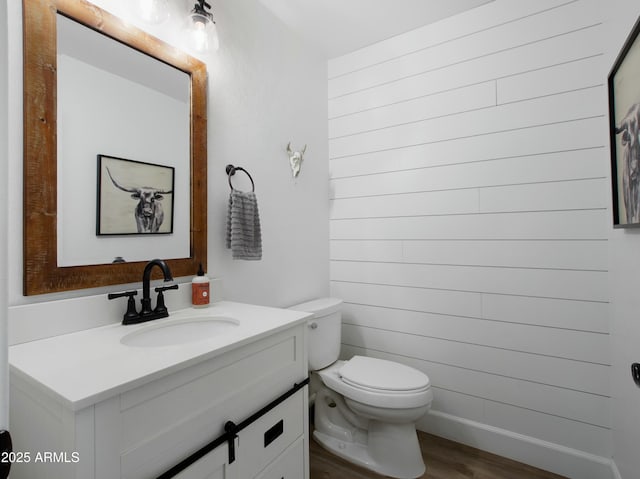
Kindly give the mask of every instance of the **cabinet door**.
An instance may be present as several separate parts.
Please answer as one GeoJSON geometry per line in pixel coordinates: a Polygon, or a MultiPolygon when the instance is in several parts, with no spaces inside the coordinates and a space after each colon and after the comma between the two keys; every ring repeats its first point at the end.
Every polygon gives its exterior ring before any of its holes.
{"type": "MultiPolygon", "coordinates": [[[[253,478],[276,458],[281,456],[298,438],[304,436],[304,395],[306,391],[300,390],[247,427],[239,433],[239,449],[237,453],[239,458],[239,475],[244,479],[253,478]]],[[[302,475],[295,479],[301,479],[305,476],[302,475]]]]}
{"type": "Polygon", "coordinates": [[[255,479],[300,479],[304,477],[304,438],[300,438],[295,442],[275,460],[261,473],[255,479]]]}
{"type": "Polygon", "coordinates": [[[236,465],[228,465],[228,450],[226,446],[222,445],[205,456],[174,477],[176,479],[237,479],[236,465]]]}

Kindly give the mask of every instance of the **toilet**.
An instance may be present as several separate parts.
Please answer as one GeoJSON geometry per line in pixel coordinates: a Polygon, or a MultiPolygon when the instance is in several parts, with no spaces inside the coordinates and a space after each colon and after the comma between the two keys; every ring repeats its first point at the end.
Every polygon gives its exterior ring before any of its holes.
{"type": "Polygon", "coordinates": [[[308,359],[311,376],[311,397],[315,404],[314,429],[313,437],[321,446],[346,460],[381,474],[396,478],[413,479],[421,477],[425,471],[415,426],[416,421],[426,414],[434,397],[428,376],[414,368],[392,361],[362,356],[355,356],[347,361],[338,360],[341,340],[341,300],[334,298],[322,298],[293,306],[289,309],[312,313],[313,317],[308,321],[308,359]]]}

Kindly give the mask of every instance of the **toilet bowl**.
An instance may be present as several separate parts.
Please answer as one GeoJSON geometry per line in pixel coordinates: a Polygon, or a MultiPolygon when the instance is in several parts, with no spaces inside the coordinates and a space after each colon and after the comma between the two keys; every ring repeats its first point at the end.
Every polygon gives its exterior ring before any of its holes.
{"type": "Polygon", "coordinates": [[[405,479],[416,479],[426,472],[415,428],[416,421],[426,414],[431,404],[433,396],[429,379],[424,373],[408,366],[391,361],[363,356],[355,356],[347,361],[338,360],[341,326],[340,300],[333,298],[324,298],[294,306],[290,308],[313,313],[313,318],[309,322],[309,367],[312,375],[321,378],[311,384],[318,384],[317,389],[311,391],[315,406],[314,420],[315,424],[314,437],[324,448],[349,461],[384,475],[405,479]]]}

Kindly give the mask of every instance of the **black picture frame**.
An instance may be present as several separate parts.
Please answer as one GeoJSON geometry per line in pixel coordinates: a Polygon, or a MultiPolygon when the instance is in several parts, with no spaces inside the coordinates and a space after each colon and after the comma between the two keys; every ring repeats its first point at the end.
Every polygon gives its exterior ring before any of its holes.
{"type": "Polygon", "coordinates": [[[640,17],[625,42],[608,76],[609,124],[612,192],[613,228],[640,227],[640,39],[640,17]]]}
{"type": "Polygon", "coordinates": [[[96,236],[144,235],[153,234],[172,234],[174,221],[175,173],[174,167],[143,162],[106,155],[97,154],[97,189],[96,236]]]}

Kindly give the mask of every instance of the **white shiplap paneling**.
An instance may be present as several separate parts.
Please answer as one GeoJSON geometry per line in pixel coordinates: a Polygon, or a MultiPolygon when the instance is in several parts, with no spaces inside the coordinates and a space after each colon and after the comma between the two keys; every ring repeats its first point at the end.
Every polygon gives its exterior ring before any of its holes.
{"type": "MultiPolygon", "coordinates": [[[[602,164],[602,148],[592,148],[480,161],[450,164],[380,173],[363,174],[342,178],[338,178],[332,181],[332,196],[337,199],[343,198],[397,194],[405,194],[411,192],[441,191],[508,185],[539,183],[601,178],[605,178],[606,173],[602,164]]],[[[509,211],[510,207],[506,204],[502,211],[509,211]]]]}
{"type": "MultiPolygon", "coordinates": [[[[402,309],[447,315],[453,315],[485,319],[506,323],[517,323],[537,326],[608,334],[607,317],[607,303],[591,301],[578,301],[562,299],[453,291],[428,289],[413,287],[342,282],[333,282],[331,293],[338,297],[347,298],[354,304],[387,307],[391,309],[402,309]]],[[[394,313],[390,310],[388,315],[389,321],[393,321],[394,313]]]]}
{"type": "Polygon", "coordinates": [[[556,270],[528,268],[506,268],[420,264],[333,261],[331,265],[331,276],[334,281],[342,281],[403,286],[413,286],[423,288],[514,295],[525,295],[554,298],[604,302],[608,299],[607,282],[607,273],[602,271],[556,270]]]}
{"type": "MultiPolygon", "coordinates": [[[[407,146],[385,151],[362,153],[354,156],[337,159],[330,162],[331,176],[337,178],[400,171],[404,170],[493,160],[510,159],[575,151],[583,155],[589,155],[588,150],[603,150],[602,132],[608,126],[604,117],[591,118],[494,133],[414,146],[407,146]]],[[[607,174],[608,165],[597,167],[601,174],[607,174]]],[[[574,173],[580,174],[581,170],[574,173]]]]}
{"type": "Polygon", "coordinates": [[[378,107],[473,84],[499,79],[520,73],[550,67],[601,54],[597,49],[601,44],[602,29],[596,25],[563,35],[509,50],[505,50],[495,54],[481,57],[465,62],[452,65],[447,68],[432,70],[421,74],[405,77],[346,95],[329,99],[329,119],[368,109],[378,107]]]}
{"type": "Polygon", "coordinates": [[[546,95],[592,87],[603,83],[603,79],[600,73],[603,69],[603,55],[596,55],[592,57],[583,58],[573,61],[506,77],[497,80],[497,103],[501,104],[539,97],[546,95]]]}
{"type": "Polygon", "coordinates": [[[329,123],[329,138],[336,138],[366,131],[377,130],[404,123],[410,123],[451,114],[495,106],[497,101],[497,89],[495,80],[455,89],[381,107],[375,108],[333,119],[329,123]]]}
{"type": "MultiPolygon", "coordinates": [[[[330,60],[328,71],[328,78],[334,78],[376,64],[387,61],[419,49],[428,48],[461,37],[471,35],[485,28],[484,24],[478,24],[476,12],[470,11],[415,30],[349,54],[330,60]]],[[[570,2],[572,0],[538,0],[534,5],[527,2],[523,5],[512,2],[485,6],[484,15],[491,19],[491,26],[516,21],[525,16],[537,13],[544,10],[554,8],[570,2]]]]}
{"type": "Polygon", "coordinates": [[[541,355],[501,349],[473,344],[468,344],[392,331],[356,326],[345,324],[343,328],[343,340],[345,344],[379,350],[403,356],[436,362],[513,378],[605,396],[609,393],[608,382],[608,366],[541,355]]]}
{"type": "Polygon", "coordinates": [[[490,321],[479,318],[449,315],[397,308],[391,310],[386,307],[350,304],[345,307],[344,323],[359,326],[394,331],[464,343],[481,345],[510,350],[604,364],[609,363],[608,338],[606,334],[545,327],[525,324],[490,321]]]}
{"type": "Polygon", "coordinates": [[[610,411],[607,397],[532,382],[439,363],[352,346],[344,346],[344,353],[347,358],[355,354],[362,354],[388,360],[402,362],[427,373],[434,387],[438,388],[435,394],[436,403],[447,412],[452,413],[444,396],[446,391],[454,392],[464,400],[465,395],[473,403],[481,407],[479,411],[457,411],[467,418],[482,421],[482,402],[486,400],[500,402],[508,398],[511,404],[540,413],[577,421],[606,429],[610,423],[610,411]]]}
{"type": "Polygon", "coordinates": [[[561,8],[542,11],[522,18],[518,21],[504,23],[479,31],[473,35],[466,35],[450,41],[441,43],[431,48],[424,48],[340,77],[330,80],[329,85],[329,98],[336,97],[389,82],[423,73],[465,63],[475,59],[493,55],[563,36],[592,27],[600,23],[594,8],[585,11],[583,3],[573,2],[561,8]]]}
{"type": "Polygon", "coordinates": [[[466,240],[452,241],[440,240],[424,241],[420,240],[410,241],[365,241],[335,240],[331,243],[330,257],[334,260],[344,260],[386,262],[402,262],[459,265],[496,266],[528,268],[606,270],[606,241],[526,241],[494,240],[480,241],[466,240]]]}
{"type": "Polygon", "coordinates": [[[333,139],[329,141],[329,158],[336,158],[415,145],[528,128],[534,126],[552,124],[602,116],[601,100],[605,92],[601,86],[585,89],[513,103],[503,104],[490,109],[475,110],[398,126],[333,139]]]}
{"type": "Polygon", "coordinates": [[[574,240],[606,240],[605,228],[611,219],[605,210],[576,210],[570,211],[464,214],[411,217],[395,217],[333,220],[330,224],[330,239],[371,239],[375,240],[396,239],[422,240],[427,239],[467,239],[490,240],[500,239],[519,240],[547,240],[551,239],[574,240]]]}
{"type": "MultiPolygon", "coordinates": [[[[437,395],[433,408],[444,414],[433,424],[425,420],[422,427],[440,429],[443,417],[456,417],[527,437],[586,460],[610,457],[607,239],[609,195],[606,123],[601,14],[595,0],[521,2],[497,1],[329,62],[329,108],[331,192],[330,228],[332,294],[344,298],[343,357],[362,353],[404,362],[429,373],[437,395]]],[[[523,450],[513,456],[566,473],[568,464],[548,464],[523,450]]]]}

